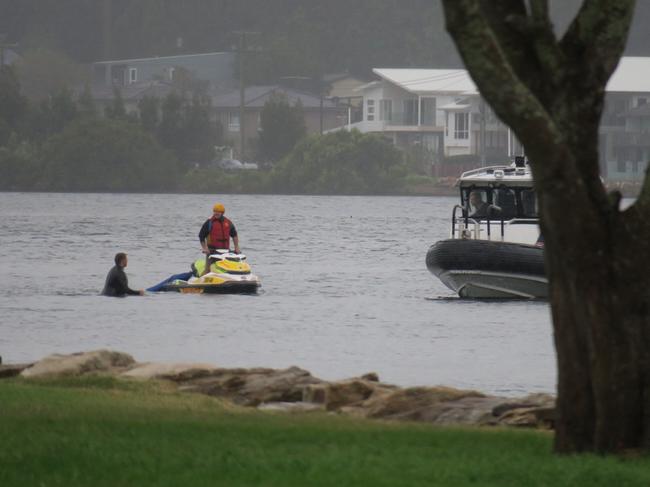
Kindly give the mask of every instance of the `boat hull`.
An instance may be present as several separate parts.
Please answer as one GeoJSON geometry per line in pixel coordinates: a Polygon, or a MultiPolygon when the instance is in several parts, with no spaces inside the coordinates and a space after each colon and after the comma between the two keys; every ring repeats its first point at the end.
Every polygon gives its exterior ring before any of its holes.
{"type": "Polygon", "coordinates": [[[533,245],[472,239],[447,239],[432,245],[427,253],[426,262],[427,268],[447,286],[464,298],[485,298],[510,299],[514,298],[535,299],[544,299],[548,297],[548,281],[546,277],[544,267],[543,248],[533,245]]]}

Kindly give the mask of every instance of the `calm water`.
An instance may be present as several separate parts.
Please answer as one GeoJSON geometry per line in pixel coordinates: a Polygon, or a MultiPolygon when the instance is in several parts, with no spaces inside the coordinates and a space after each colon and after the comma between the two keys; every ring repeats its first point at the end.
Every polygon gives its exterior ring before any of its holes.
{"type": "Polygon", "coordinates": [[[340,379],[376,370],[382,380],[403,385],[448,385],[504,394],[554,390],[555,366],[548,304],[536,302],[478,302],[459,300],[427,271],[424,261],[429,244],[447,235],[453,198],[258,196],[77,194],[38,194],[0,193],[0,354],[6,362],[30,361],[55,352],[64,353],[102,348],[130,352],[139,361],[202,361],[224,366],[304,367],[323,379],[340,379]],[[240,234],[242,250],[264,282],[259,296],[210,296],[167,293],[119,299],[98,296],[115,253],[124,250],[130,255],[127,271],[131,288],[149,287],[172,274],[186,271],[200,252],[197,233],[215,201],[223,201],[240,234]]]}

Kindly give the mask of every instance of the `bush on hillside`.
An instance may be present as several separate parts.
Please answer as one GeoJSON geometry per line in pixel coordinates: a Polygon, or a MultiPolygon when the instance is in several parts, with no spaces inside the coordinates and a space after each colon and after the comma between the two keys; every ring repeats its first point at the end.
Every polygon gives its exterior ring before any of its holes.
{"type": "Polygon", "coordinates": [[[407,170],[401,163],[401,154],[389,141],[377,135],[365,134],[354,131],[340,131],[322,136],[314,135],[302,140],[281,163],[272,171],[272,186],[275,191],[304,194],[384,194],[399,193],[407,170]]]}
{"type": "Polygon", "coordinates": [[[171,153],[160,146],[152,136],[146,133],[137,125],[127,121],[106,119],[102,120],[78,121],[71,124],[61,133],[50,138],[44,146],[41,156],[43,161],[43,176],[39,182],[40,189],[67,191],[140,191],[169,190],[175,188],[179,172],[177,161],[171,153]]]}

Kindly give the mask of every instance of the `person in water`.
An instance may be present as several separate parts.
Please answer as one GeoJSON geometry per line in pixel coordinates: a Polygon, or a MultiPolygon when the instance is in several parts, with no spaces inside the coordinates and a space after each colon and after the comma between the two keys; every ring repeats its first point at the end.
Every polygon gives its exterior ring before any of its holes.
{"type": "Polygon", "coordinates": [[[225,208],[223,204],[218,203],[213,206],[213,214],[211,218],[207,219],[201,228],[199,234],[199,238],[203,253],[206,254],[206,260],[204,274],[208,272],[212,263],[208,256],[218,249],[230,249],[230,239],[232,238],[234,245],[234,253],[240,253],[239,240],[236,228],[232,221],[224,216],[225,208]]]}
{"type": "Polygon", "coordinates": [[[123,297],[127,295],[144,295],[144,290],[133,290],[128,287],[128,280],[124,268],[126,268],[128,263],[128,256],[124,253],[121,252],[116,254],[114,259],[115,265],[108,273],[102,294],[106,296],[117,297],[123,297]]]}

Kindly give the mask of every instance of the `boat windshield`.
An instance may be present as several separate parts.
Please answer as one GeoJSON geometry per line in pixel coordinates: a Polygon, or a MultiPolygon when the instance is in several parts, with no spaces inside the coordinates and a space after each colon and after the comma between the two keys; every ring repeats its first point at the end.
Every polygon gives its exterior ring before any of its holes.
{"type": "Polygon", "coordinates": [[[499,186],[482,187],[474,186],[461,188],[461,203],[464,210],[464,216],[479,220],[509,220],[515,218],[538,218],[537,202],[534,190],[529,187],[524,188],[501,185],[499,186]]]}

